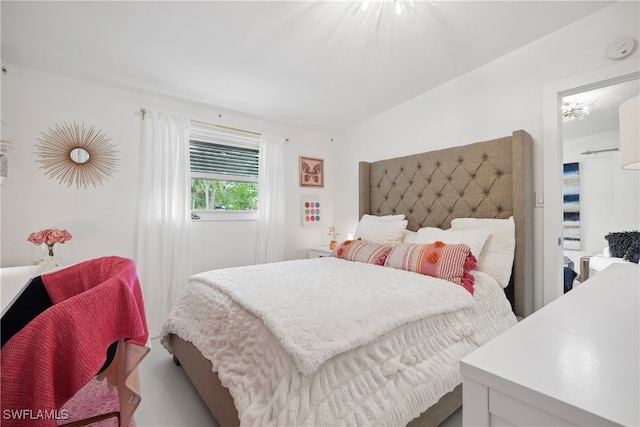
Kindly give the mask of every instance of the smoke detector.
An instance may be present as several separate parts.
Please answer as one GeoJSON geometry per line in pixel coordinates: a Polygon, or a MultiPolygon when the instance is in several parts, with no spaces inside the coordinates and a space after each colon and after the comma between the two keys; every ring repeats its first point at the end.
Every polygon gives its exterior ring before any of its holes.
{"type": "Polygon", "coordinates": [[[606,49],[606,53],[609,58],[616,59],[621,59],[627,57],[633,51],[635,44],[634,40],[630,38],[622,38],[611,43],[606,49]]]}

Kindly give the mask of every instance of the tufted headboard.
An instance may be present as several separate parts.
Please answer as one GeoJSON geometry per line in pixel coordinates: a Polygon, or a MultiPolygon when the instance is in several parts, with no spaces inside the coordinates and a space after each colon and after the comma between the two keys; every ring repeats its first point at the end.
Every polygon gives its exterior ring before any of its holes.
{"type": "Polygon", "coordinates": [[[423,227],[449,228],[452,219],[463,217],[488,218],[508,218],[513,215],[516,228],[516,246],[513,271],[510,284],[505,290],[517,316],[524,317],[533,312],[533,196],[532,169],[532,139],[526,131],[518,130],[510,136],[488,141],[374,162],[359,162],[360,197],[359,213],[375,215],[405,214],[408,221],[408,229],[413,230],[423,227]]]}

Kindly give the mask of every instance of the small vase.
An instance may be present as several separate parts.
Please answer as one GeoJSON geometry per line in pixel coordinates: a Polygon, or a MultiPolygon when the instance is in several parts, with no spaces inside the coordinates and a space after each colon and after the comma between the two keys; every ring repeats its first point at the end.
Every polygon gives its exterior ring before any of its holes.
{"type": "Polygon", "coordinates": [[[338,241],[334,240],[333,239],[330,243],[329,247],[332,251],[333,250],[338,246],[338,241]]]}
{"type": "Polygon", "coordinates": [[[48,271],[58,267],[58,264],[56,256],[54,252],[54,244],[48,245],[45,243],[33,245],[32,254],[32,260],[34,265],[40,265],[40,272],[48,271]]]}

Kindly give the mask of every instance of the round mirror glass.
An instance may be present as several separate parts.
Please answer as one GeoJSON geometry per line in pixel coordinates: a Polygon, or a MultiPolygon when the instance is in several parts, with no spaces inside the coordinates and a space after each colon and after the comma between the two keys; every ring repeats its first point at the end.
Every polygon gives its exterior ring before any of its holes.
{"type": "Polygon", "coordinates": [[[79,147],[77,147],[72,150],[71,149],[70,155],[71,159],[76,163],[82,164],[85,163],[89,161],[89,152],[83,148],[79,147]]]}

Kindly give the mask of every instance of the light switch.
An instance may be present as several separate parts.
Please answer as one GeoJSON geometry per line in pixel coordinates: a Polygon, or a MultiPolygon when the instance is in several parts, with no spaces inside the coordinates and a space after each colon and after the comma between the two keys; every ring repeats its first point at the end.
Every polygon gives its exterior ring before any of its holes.
{"type": "Polygon", "coordinates": [[[544,203],[544,197],[543,193],[539,192],[534,192],[534,207],[543,207],[544,203]]]}

